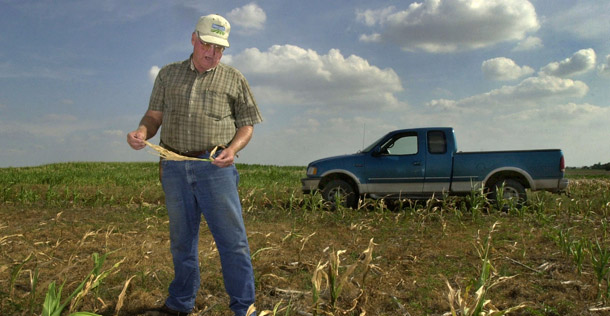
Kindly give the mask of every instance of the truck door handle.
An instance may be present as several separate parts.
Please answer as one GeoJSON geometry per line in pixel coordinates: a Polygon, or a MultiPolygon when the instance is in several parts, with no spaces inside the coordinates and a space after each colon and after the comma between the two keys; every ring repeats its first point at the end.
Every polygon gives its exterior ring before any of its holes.
{"type": "Polygon", "coordinates": [[[412,163],[414,164],[412,165],[416,166],[420,166],[421,165],[421,161],[416,161],[412,163]]]}

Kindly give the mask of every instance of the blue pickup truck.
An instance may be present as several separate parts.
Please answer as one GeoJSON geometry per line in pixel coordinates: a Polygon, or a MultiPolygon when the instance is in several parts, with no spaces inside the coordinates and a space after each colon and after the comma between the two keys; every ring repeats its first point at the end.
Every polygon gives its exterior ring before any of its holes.
{"type": "Polygon", "coordinates": [[[372,198],[399,198],[424,199],[445,194],[464,194],[483,188],[490,199],[495,199],[500,193],[504,199],[515,199],[521,204],[527,200],[526,189],[560,192],[567,188],[568,180],[564,178],[565,162],[562,151],[557,149],[480,152],[458,152],[453,128],[448,127],[395,130],[385,135],[358,153],[321,159],[311,162],[307,168],[307,177],[302,179],[302,190],[305,195],[319,190],[326,201],[333,202],[340,196],[345,206],[356,207],[360,198],[366,196],[372,198]]]}

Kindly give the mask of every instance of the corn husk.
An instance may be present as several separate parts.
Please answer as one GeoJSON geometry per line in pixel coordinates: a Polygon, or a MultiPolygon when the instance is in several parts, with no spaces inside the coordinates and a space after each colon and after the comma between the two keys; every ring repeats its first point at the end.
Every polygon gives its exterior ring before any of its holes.
{"type": "Polygon", "coordinates": [[[156,151],[151,153],[162,158],[166,160],[181,161],[191,160],[194,161],[205,161],[210,162],[214,160],[213,157],[219,147],[217,146],[212,150],[210,154],[210,158],[205,158],[189,157],[177,154],[162,147],[151,143],[147,141],[144,141],[146,145],[155,150],[156,151]]]}

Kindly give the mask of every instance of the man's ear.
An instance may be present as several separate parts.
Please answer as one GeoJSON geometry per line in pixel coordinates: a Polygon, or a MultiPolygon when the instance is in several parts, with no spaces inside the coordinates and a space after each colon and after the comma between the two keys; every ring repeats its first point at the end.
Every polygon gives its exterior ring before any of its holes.
{"type": "Polygon", "coordinates": [[[197,39],[197,34],[194,32],[193,31],[191,38],[191,42],[193,46],[194,47],[196,43],[197,39]]]}

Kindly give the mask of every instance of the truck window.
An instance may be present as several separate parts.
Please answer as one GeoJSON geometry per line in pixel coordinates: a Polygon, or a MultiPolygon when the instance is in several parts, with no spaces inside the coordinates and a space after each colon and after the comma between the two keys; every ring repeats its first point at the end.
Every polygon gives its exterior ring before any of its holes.
{"type": "Polygon", "coordinates": [[[445,154],[447,151],[447,143],[444,131],[428,131],[428,150],[430,154],[445,154]]]}
{"type": "Polygon", "coordinates": [[[412,155],[418,153],[418,143],[416,134],[404,134],[395,137],[391,139],[383,145],[381,150],[382,154],[395,155],[412,155]]]}

